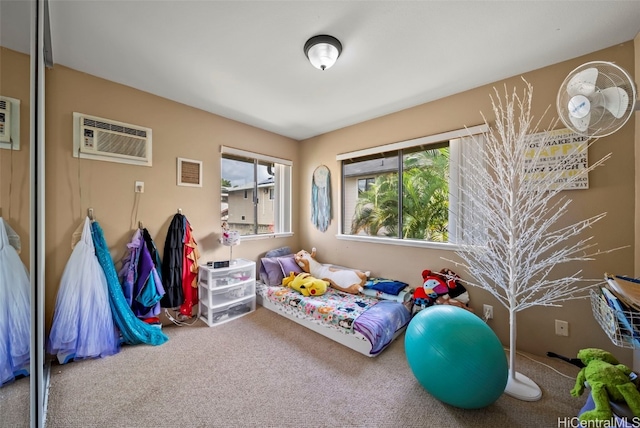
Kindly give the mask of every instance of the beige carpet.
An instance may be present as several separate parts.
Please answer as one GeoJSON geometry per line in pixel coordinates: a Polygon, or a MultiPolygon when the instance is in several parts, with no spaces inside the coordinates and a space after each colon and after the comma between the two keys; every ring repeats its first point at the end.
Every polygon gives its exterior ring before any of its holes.
{"type": "Polygon", "coordinates": [[[26,428],[30,426],[30,377],[23,377],[0,388],[0,428],[26,428]]]}
{"type": "MultiPolygon", "coordinates": [[[[365,357],[258,306],[255,312],[221,326],[210,328],[200,321],[193,327],[165,327],[170,340],[159,347],[141,345],[124,347],[119,354],[106,358],[52,366],[46,427],[97,427],[388,427],[558,427],[558,419],[573,418],[584,403],[587,397],[573,398],[569,393],[574,381],[524,357],[518,357],[518,370],[536,381],[543,390],[543,398],[536,402],[525,402],[503,395],[493,404],[480,410],[463,410],[442,403],[426,392],[413,376],[405,358],[403,335],[377,358],[365,357]]],[[[555,359],[540,357],[541,361],[571,376],[577,375],[577,367],[555,359]]]]}

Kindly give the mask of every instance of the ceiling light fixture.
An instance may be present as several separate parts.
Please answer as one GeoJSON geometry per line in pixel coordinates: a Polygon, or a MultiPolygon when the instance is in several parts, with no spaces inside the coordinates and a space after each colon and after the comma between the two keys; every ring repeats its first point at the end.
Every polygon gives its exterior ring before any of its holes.
{"type": "Polygon", "coordinates": [[[325,70],[334,65],[342,50],[342,46],[339,40],[334,37],[327,35],[318,35],[311,38],[305,43],[304,48],[305,54],[313,66],[321,70],[325,70]]]}

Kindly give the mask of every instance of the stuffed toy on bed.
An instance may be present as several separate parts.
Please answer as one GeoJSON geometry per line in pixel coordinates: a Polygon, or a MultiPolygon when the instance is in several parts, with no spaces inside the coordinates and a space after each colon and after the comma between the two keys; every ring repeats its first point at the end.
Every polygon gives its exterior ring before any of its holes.
{"type": "Polygon", "coordinates": [[[319,296],[325,293],[327,289],[328,283],[320,279],[315,278],[308,273],[304,272],[297,274],[297,275],[292,271],[289,276],[283,279],[283,285],[291,288],[299,292],[304,296],[319,296]]]}
{"type": "Polygon", "coordinates": [[[595,408],[584,412],[579,417],[579,421],[601,421],[608,422],[612,420],[613,414],[610,402],[619,403],[626,403],[636,417],[640,417],[640,393],[630,377],[632,372],[630,368],[621,363],[610,353],[601,349],[593,348],[588,348],[578,351],[578,358],[585,365],[578,374],[575,385],[571,392],[571,396],[578,397],[585,391],[585,382],[589,385],[595,408]]]}
{"type": "Polygon", "coordinates": [[[339,268],[320,263],[315,258],[317,249],[313,248],[311,253],[304,250],[299,251],[295,256],[295,261],[305,272],[310,273],[313,277],[320,278],[328,282],[330,286],[341,291],[353,294],[357,294],[361,292],[370,273],[360,271],[355,269],[339,268]]]}

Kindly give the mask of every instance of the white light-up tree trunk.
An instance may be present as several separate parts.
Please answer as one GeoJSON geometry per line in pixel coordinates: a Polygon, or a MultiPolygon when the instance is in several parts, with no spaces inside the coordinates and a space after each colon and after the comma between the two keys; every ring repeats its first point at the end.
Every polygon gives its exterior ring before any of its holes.
{"type": "Polygon", "coordinates": [[[544,150],[532,150],[532,134],[543,135],[538,142],[541,148],[552,136],[538,131],[540,119],[534,125],[531,113],[532,86],[524,80],[525,87],[522,95],[518,95],[515,89],[510,95],[505,88],[504,98],[495,90],[495,97],[491,98],[496,123],[491,125],[484,119],[490,130],[483,136],[471,138],[468,143],[478,145],[473,155],[464,156],[458,171],[465,184],[461,186],[458,204],[466,214],[458,222],[457,253],[463,262],[449,261],[464,268],[470,277],[465,283],[489,291],[509,312],[510,328],[509,375],[505,393],[522,400],[537,401],[542,395],[537,383],[515,370],[516,337],[516,313],[532,306],[559,306],[562,301],[587,297],[588,289],[584,284],[601,281],[581,278],[581,269],[570,276],[553,278],[553,268],[561,263],[592,261],[594,256],[605,252],[594,251],[592,237],[581,237],[583,231],[604,217],[604,213],[567,225],[559,226],[558,221],[568,210],[571,200],[559,193],[572,187],[582,178],[610,157],[609,155],[581,169],[573,169],[570,176],[563,167],[569,168],[572,152],[567,153],[567,162],[549,172],[544,150]]]}

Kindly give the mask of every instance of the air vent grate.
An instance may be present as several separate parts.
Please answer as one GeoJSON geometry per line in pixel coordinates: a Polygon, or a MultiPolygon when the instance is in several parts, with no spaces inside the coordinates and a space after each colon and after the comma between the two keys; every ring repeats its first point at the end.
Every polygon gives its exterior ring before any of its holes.
{"type": "Polygon", "coordinates": [[[115,154],[119,154],[144,159],[146,156],[146,140],[142,139],[133,138],[129,136],[125,136],[111,133],[98,133],[96,145],[96,149],[101,152],[115,154]]]}
{"type": "Polygon", "coordinates": [[[141,129],[137,129],[129,127],[101,121],[84,118],[83,122],[84,126],[86,126],[101,129],[133,135],[145,138],[147,137],[146,131],[141,129]]]}
{"type": "Polygon", "coordinates": [[[182,158],[178,158],[177,171],[177,184],[181,186],[202,187],[202,161],[182,158]]]}

